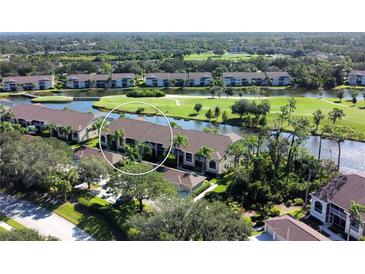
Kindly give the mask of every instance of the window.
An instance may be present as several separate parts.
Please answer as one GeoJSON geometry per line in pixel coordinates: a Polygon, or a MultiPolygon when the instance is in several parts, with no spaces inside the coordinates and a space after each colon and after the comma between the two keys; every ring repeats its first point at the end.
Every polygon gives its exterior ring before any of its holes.
{"type": "Polygon", "coordinates": [[[192,162],[192,154],[190,153],[186,153],[186,161],[188,162],[192,162]]]}
{"type": "Polygon", "coordinates": [[[314,204],[314,210],[319,213],[322,214],[322,204],[318,201],[317,200],[314,204]]]}
{"type": "Polygon", "coordinates": [[[216,162],[213,160],[212,159],[209,163],[209,168],[212,169],[216,169],[216,162]]]}

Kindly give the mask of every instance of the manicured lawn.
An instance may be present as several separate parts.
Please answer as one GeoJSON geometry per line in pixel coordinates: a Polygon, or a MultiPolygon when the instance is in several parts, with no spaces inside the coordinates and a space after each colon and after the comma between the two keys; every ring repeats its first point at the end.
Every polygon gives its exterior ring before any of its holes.
{"type": "MultiPolygon", "coordinates": [[[[25,229],[26,227],[12,219],[7,217],[8,216],[1,215],[0,217],[0,221],[2,221],[9,225],[15,229],[25,229]]],[[[1,226],[0,228],[2,228],[1,226]]]]}
{"type": "Polygon", "coordinates": [[[333,89],[337,90],[340,89],[350,89],[361,90],[365,90],[365,87],[363,86],[357,86],[343,85],[339,85],[341,86],[337,86],[333,89]]]}
{"type": "Polygon", "coordinates": [[[344,105],[351,107],[365,108],[365,100],[363,100],[363,97],[358,96],[358,99],[356,105],[354,106],[351,99],[344,99],[340,102],[338,98],[334,98],[326,99],[327,100],[334,103],[341,105],[341,104],[344,105]]]}
{"type": "Polygon", "coordinates": [[[218,185],[217,187],[213,189],[213,192],[218,193],[222,193],[226,191],[228,187],[228,185],[218,185]]]}
{"type": "Polygon", "coordinates": [[[33,103],[40,102],[58,102],[60,103],[65,102],[69,102],[73,101],[73,99],[72,97],[62,96],[43,96],[41,97],[33,98],[32,101],[33,103]]]}
{"type": "MultiPolygon", "coordinates": [[[[184,56],[184,60],[187,61],[204,61],[208,59],[209,58],[211,58],[215,60],[224,60],[239,61],[237,60],[243,61],[253,59],[258,57],[261,55],[255,55],[240,53],[230,53],[226,52],[222,55],[216,55],[212,52],[205,52],[207,53],[196,54],[192,54],[184,56]]],[[[272,56],[263,56],[266,58],[272,58],[272,56]]]]}
{"type": "MultiPolygon", "coordinates": [[[[212,110],[218,105],[222,111],[227,110],[229,119],[227,122],[228,124],[241,125],[237,115],[232,114],[230,108],[237,99],[227,98],[214,99],[208,98],[189,98],[138,98],[138,101],[146,102],[152,104],[161,110],[167,116],[184,119],[208,121],[205,115],[207,109],[211,108],[212,110]],[[198,115],[193,109],[195,104],[200,103],[204,106],[198,115]]],[[[342,109],[346,115],[343,119],[336,123],[349,126],[357,130],[365,135],[365,125],[364,121],[365,115],[365,109],[364,109],[343,106],[329,102],[336,99],[326,99],[327,101],[314,98],[296,97],[297,103],[296,110],[293,116],[300,117],[306,117],[312,121],[312,115],[315,110],[320,109],[326,115],[334,108],[342,109]]],[[[103,109],[111,109],[124,102],[136,101],[136,99],[123,96],[109,96],[101,98],[99,102],[95,102],[94,106],[103,109]]],[[[280,107],[285,105],[289,102],[287,97],[269,97],[264,99],[269,101],[271,105],[271,110],[268,116],[269,123],[274,119],[279,118],[280,107]]],[[[153,108],[139,104],[129,104],[118,109],[122,111],[135,113],[138,107],[142,107],[146,110],[142,114],[151,114],[160,115],[153,108]]],[[[321,125],[328,124],[331,122],[326,118],[321,125]]],[[[221,117],[215,122],[222,122],[221,117]]],[[[261,99],[255,99],[257,102],[261,99]]]]}

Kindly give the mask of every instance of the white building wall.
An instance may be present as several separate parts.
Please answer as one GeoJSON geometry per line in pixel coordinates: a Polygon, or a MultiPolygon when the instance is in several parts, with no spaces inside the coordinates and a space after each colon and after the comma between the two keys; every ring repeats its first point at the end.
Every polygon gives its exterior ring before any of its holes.
{"type": "Polygon", "coordinates": [[[327,222],[326,221],[327,209],[327,203],[319,199],[314,196],[312,196],[311,201],[310,215],[321,221],[323,223],[327,222]],[[320,202],[322,205],[322,213],[320,213],[314,210],[314,205],[316,201],[320,202]]]}

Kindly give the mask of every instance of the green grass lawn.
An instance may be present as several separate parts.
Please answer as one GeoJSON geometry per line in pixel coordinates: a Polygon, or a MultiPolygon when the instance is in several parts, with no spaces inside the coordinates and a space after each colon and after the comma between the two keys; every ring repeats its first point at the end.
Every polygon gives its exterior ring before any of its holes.
{"type": "MultiPolygon", "coordinates": [[[[146,102],[152,104],[161,110],[167,116],[184,119],[208,121],[205,115],[206,111],[210,108],[213,110],[218,105],[222,111],[227,110],[229,118],[227,124],[241,125],[237,115],[232,114],[230,107],[237,99],[228,98],[219,98],[221,99],[201,98],[138,98],[138,101],[146,102]],[[193,109],[195,104],[200,103],[204,106],[198,115],[193,109]]],[[[296,97],[297,103],[296,110],[293,115],[296,117],[306,117],[312,121],[312,115],[315,110],[320,109],[326,116],[330,110],[336,107],[343,110],[346,115],[343,120],[336,122],[341,125],[347,125],[357,130],[365,135],[365,125],[364,121],[365,115],[365,109],[342,106],[330,102],[337,99],[326,99],[326,101],[315,98],[296,97]]],[[[94,103],[94,106],[103,109],[109,110],[124,102],[136,101],[136,99],[123,96],[108,96],[103,98],[99,101],[94,103]]],[[[279,118],[280,107],[288,103],[288,97],[269,97],[264,99],[269,101],[271,105],[271,110],[268,116],[269,123],[274,119],[279,118]]],[[[142,107],[146,110],[142,114],[149,114],[160,115],[153,108],[139,104],[131,104],[119,108],[120,111],[135,113],[138,107],[142,107]]],[[[321,125],[328,124],[331,122],[326,118],[321,125]]],[[[217,122],[222,122],[220,117],[217,121],[211,120],[217,122]]],[[[255,99],[257,102],[261,99],[255,99]]],[[[359,105],[364,102],[359,102],[359,105]]]]}
{"type": "MultiPolygon", "coordinates": [[[[184,56],[184,60],[187,61],[204,61],[208,59],[209,58],[211,58],[215,60],[221,60],[240,61],[244,61],[253,59],[258,57],[261,56],[256,54],[254,55],[242,53],[230,53],[226,52],[222,55],[216,55],[212,52],[204,52],[206,53],[196,54],[192,54],[184,56]]],[[[267,55],[263,57],[267,58],[266,59],[272,58],[272,56],[267,55]]]]}
{"type": "Polygon", "coordinates": [[[69,102],[73,101],[73,99],[72,97],[64,96],[44,96],[40,97],[34,98],[32,100],[33,103],[37,103],[41,102],[45,103],[46,102],[57,102],[61,103],[65,102],[69,102]]]}
{"type": "Polygon", "coordinates": [[[213,192],[218,193],[222,193],[226,191],[228,187],[228,185],[218,185],[217,187],[213,189],[213,192]]]}
{"type": "Polygon", "coordinates": [[[15,229],[23,229],[27,228],[23,225],[8,217],[4,215],[1,215],[0,217],[0,221],[2,221],[9,225],[15,229]]]}
{"type": "Polygon", "coordinates": [[[356,105],[353,104],[351,99],[344,99],[340,102],[338,98],[332,98],[328,99],[324,99],[340,105],[345,105],[350,107],[365,108],[365,100],[358,98],[356,105]]]}

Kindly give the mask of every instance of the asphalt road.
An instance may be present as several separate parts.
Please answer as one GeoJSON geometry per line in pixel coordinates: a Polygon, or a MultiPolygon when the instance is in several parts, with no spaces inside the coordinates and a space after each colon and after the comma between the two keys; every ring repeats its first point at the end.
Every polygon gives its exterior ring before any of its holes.
{"type": "Polygon", "coordinates": [[[67,220],[52,212],[30,202],[22,200],[7,194],[0,193],[0,211],[9,217],[29,228],[35,229],[44,235],[52,235],[63,241],[86,240],[94,240],[92,237],[76,226],[67,220]]]}

